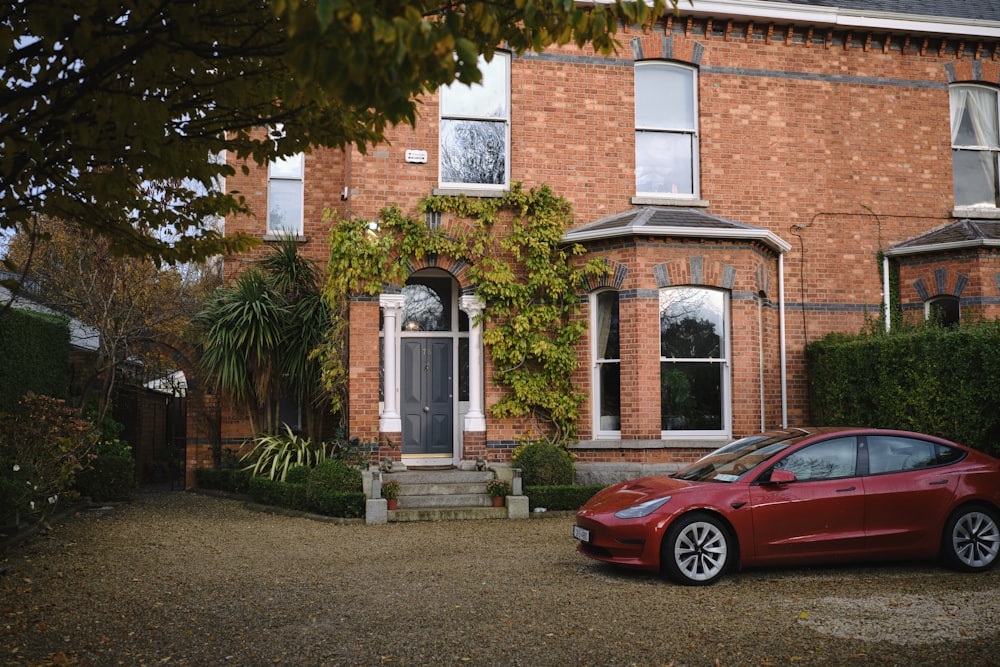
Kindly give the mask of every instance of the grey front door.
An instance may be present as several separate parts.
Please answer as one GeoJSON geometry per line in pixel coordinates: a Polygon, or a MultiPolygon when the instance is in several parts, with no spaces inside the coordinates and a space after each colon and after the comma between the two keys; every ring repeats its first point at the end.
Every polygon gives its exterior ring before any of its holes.
{"type": "Polygon", "coordinates": [[[401,343],[401,378],[402,454],[412,456],[451,456],[453,452],[453,379],[452,338],[402,338],[401,343]]]}

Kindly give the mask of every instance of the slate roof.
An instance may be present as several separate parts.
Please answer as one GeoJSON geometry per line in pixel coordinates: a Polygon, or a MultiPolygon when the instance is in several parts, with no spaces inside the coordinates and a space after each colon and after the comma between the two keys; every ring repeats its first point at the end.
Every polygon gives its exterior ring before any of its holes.
{"type": "Polygon", "coordinates": [[[567,242],[581,242],[600,239],[642,236],[649,236],[759,240],[780,252],[787,252],[791,246],[768,230],[715,216],[698,209],[648,206],[628,210],[576,228],[564,235],[563,240],[567,242]]]}
{"type": "Polygon", "coordinates": [[[941,18],[953,18],[969,20],[1000,21],[1000,3],[995,0],[770,0],[776,3],[782,4],[845,9],[855,11],[941,18]]]}
{"type": "Polygon", "coordinates": [[[964,219],[935,229],[896,245],[885,252],[890,256],[913,255],[961,248],[984,247],[992,246],[1000,249],[1000,220],[980,220],[964,219]]]}

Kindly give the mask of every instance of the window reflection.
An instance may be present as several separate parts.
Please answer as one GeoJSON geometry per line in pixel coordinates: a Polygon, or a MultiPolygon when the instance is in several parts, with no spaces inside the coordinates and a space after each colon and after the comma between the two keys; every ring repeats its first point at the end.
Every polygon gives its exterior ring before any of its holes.
{"type": "Polygon", "coordinates": [[[404,331],[451,331],[451,286],[449,280],[438,278],[412,278],[409,284],[402,289],[405,299],[401,326],[404,331]]]}

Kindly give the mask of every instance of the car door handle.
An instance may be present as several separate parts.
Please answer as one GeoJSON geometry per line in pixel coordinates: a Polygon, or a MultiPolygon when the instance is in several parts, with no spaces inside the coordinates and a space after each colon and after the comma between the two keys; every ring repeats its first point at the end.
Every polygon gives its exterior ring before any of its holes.
{"type": "Polygon", "coordinates": [[[853,486],[851,487],[837,490],[838,493],[842,493],[854,491],[857,489],[853,486]]]}
{"type": "Polygon", "coordinates": [[[929,485],[946,485],[948,484],[948,480],[941,480],[939,481],[929,482],[929,485]]]}

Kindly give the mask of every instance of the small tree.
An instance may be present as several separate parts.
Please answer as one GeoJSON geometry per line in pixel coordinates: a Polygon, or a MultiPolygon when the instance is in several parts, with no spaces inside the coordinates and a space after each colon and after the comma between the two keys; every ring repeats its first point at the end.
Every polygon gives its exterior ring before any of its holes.
{"type": "Polygon", "coordinates": [[[276,433],[279,426],[279,408],[282,395],[294,395],[305,409],[307,432],[316,439],[322,435],[323,415],[327,411],[328,399],[320,383],[321,367],[312,354],[330,326],[330,314],[320,296],[318,272],[313,264],[298,254],[296,241],[288,239],[276,247],[271,255],[238,276],[232,287],[217,289],[195,321],[202,327],[201,339],[204,347],[202,366],[220,390],[224,391],[237,406],[245,411],[254,432],[276,433]]]}

